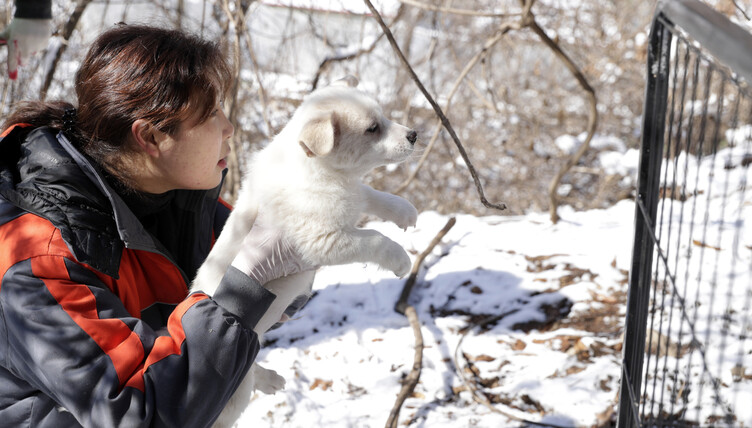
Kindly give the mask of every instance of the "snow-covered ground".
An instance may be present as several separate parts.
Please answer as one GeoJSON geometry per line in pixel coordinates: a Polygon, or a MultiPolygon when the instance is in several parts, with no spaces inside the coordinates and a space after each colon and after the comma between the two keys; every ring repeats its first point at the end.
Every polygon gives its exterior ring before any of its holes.
{"type": "MultiPolygon", "coordinates": [[[[509,416],[564,427],[600,426],[613,416],[619,387],[622,336],[634,222],[635,203],[625,200],[607,209],[578,212],[568,207],[560,208],[561,221],[554,226],[544,212],[518,216],[457,216],[457,223],[425,261],[410,300],[421,322],[425,348],[420,382],[401,410],[400,424],[419,427],[500,427],[525,425],[509,416]],[[490,402],[506,416],[474,401],[459,372],[490,402]],[[490,317],[499,318],[497,323],[479,326],[490,317]]],[[[752,424],[752,412],[742,404],[752,397],[752,342],[737,339],[749,336],[752,271],[752,233],[745,225],[752,220],[752,193],[746,185],[751,179],[749,144],[723,149],[714,157],[679,156],[662,179],[665,189],[677,182],[689,196],[667,200],[659,214],[663,224],[658,233],[678,287],[672,290],[662,263],[653,273],[665,293],[654,294],[657,305],[665,308],[662,316],[650,316],[649,327],[660,334],[663,348],[680,347],[678,352],[662,350],[650,357],[648,378],[669,389],[665,394],[657,393],[648,410],[684,410],[685,421],[711,421],[729,408],[739,424],[752,424]],[[680,314],[682,305],[694,322],[690,328],[680,314]],[[682,391],[675,388],[677,378],[694,388],[682,391]],[[691,341],[692,332],[703,346],[691,341]]],[[[320,269],[314,285],[314,297],[293,321],[269,333],[258,360],[287,378],[286,390],[271,396],[255,395],[237,426],[304,427],[383,427],[414,359],[414,335],[407,319],[393,309],[406,282],[372,266],[350,265],[320,269]]],[[[422,252],[450,218],[433,212],[423,212],[415,228],[403,231],[392,225],[374,221],[365,226],[382,231],[415,255],[422,252]]],[[[615,143],[600,156],[604,168],[619,164],[633,172],[636,154],[615,143]]]]}
{"type": "MultiPolygon", "coordinates": [[[[468,368],[468,358],[480,375],[489,399],[499,404],[504,411],[528,419],[566,426],[589,426],[598,422],[598,415],[614,406],[620,372],[620,328],[627,270],[631,251],[633,203],[624,201],[607,210],[576,212],[564,207],[560,224],[552,225],[545,214],[532,214],[522,217],[490,216],[482,218],[458,215],[456,224],[424,263],[419,281],[410,298],[421,322],[425,349],[420,383],[402,409],[400,422],[413,420],[417,427],[509,426],[510,419],[475,403],[456,372],[468,368]],[[506,314],[496,325],[470,330],[456,352],[465,327],[481,317],[506,314]]],[[[241,420],[239,426],[330,427],[383,427],[400,389],[400,381],[412,368],[414,336],[406,318],[393,310],[405,282],[371,266],[349,265],[321,269],[314,285],[315,295],[297,319],[266,335],[270,343],[261,351],[259,362],[288,378],[286,390],[272,396],[256,395],[241,420]]],[[[421,214],[416,227],[405,232],[390,224],[375,222],[369,224],[405,246],[413,254],[422,252],[449,218],[428,211],[421,214]]]]}

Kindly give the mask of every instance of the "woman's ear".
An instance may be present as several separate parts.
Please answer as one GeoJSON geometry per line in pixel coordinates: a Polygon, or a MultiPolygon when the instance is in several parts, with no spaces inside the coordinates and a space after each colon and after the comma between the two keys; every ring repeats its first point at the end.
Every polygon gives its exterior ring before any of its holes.
{"type": "Polygon", "coordinates": [[[131,125],[131,134],[138,147],[144,152],[150,156],[155,157],[159,157],[164,149],[164,144],[168,136],[168,135],[158,129],[150,122],[144,119],[138,119],[131,125]]]}

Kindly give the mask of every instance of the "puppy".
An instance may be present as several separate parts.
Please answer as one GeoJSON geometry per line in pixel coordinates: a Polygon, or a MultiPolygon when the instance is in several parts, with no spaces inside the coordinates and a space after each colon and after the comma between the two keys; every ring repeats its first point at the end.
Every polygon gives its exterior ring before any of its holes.
{"type": "MultiPolygon", "coordinates": [[[[372,262],[402,278],[411,268],[410,258],[400,245],[374,230],[360,229],[355,226],[362,214],[371,214],[405,229],[416,224],[417,211],[411,203],[401,197],[375,190],[361,182],[361,177],[377,166],[405,161],[412,152],[417,138],[416,132],[387,119],[378,105],[372,98],[357,89],[358,80],[350,76],[327,87],[316,90],[306,97],[289,122],[267,147],[252,156],[235,207],[207,259],[199,270],[191,288],[212,295],[228,267],[238,252],[242,242],[258,218],[259,223],[282,231],[286,239],[296,247],[305,263],[314,266],[372,262]]],[[[247,405],[254,388],[270,394],[284,388],[284,379],[275,372],[254,364],[214,426],[230,426],[247,405]]],[[[266,331],[283,317],[284,311],[296,297],[309,293],[314,273],[310,271],[272,281],[263,285],[277,296],[273,304],[254,329],[261,339],[266,331]]]]}

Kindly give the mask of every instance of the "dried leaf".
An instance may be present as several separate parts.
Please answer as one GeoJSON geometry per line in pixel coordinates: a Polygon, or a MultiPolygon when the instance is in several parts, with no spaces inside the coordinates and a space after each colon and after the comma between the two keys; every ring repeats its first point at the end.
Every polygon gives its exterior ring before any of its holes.
{"type": "Polygon", "coordinates": [[[568,368],[567,367],[566,374],[569,375],[570,375],[582,372],[583,371],[587,368],[583,366],[572,366],[568,368]]]}
{"type": "Polygon", "coordinates": [[[496,358],[484,354],[475,357],[471,357],[471,360],[469,361],[478,362],[476,361],[487,362],[494,361],[496,358]]]}
{"type": "Polygon", "coordinates": [[[317,378],[316,378],[313,383],[309,388],[309,390],[313,390],[317,388],[321,388],[324,391],[326,391],[332,387],[333,383],[333,381],[327,381],[317,378]]]}
{"type": "Polygon", "coordinates": [[[702,242],[698,240],[693,240],[693,244],[700,247],[705,248],[713,249],[714,250],[719,251],[723,250],[721,248],[712,246],[708,244],[702,242]]]}

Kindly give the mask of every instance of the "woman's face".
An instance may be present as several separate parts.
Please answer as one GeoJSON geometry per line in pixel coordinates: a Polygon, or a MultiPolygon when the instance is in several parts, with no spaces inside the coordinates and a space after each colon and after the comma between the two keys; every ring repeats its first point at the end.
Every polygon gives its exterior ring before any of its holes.
{"type": "Polygon", "coordinates": [[[197,124],[200,111],[181,124],[176,135],[167,137],[166,144],[157,163],[163,183],[167,190],[180,189],[210,189],[218,186],[221,181],[223,171],[227,166],[227,157],[230,152],[229,140],[235,130],[223,111],[221,103],[217,103],[209,118],[202,123],[197,124]]]}

